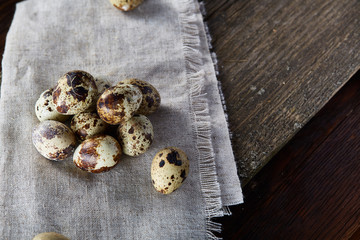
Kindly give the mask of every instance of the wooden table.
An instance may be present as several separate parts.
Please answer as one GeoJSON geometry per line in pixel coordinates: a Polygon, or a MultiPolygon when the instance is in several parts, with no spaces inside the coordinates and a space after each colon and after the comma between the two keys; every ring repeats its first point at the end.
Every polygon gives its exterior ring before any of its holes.
{"type": "MultiPolygon", "coordinates": [[[[216,219],[224,225],[222,236],[227,239],[360,239],[360,125],[360,72],[356,73],[360,67],[360,2],[356,0],[343,1],[339,0],[328,1],[312,0],[247,1],[225,0],[205,0],[204,3],[207,14],[205,18],[213,38],[212,45],[218,57],[219,75],[226,101],[235,157],[238,164],[238,169],[244,188],[245,204],[231,207],[232,216],[216,219]]],[[[3,52],[6,34],[11,22],[17,0],[0,1],[0,53],[3,52]]]]}

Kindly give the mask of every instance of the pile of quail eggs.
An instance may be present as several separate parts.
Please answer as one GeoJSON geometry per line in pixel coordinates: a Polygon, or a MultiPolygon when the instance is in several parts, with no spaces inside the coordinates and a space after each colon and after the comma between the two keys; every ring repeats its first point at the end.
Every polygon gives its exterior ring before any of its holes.
{"type": "MultiPolygon", "coordinates": [[[[137,156],[146,152],[150,147],[154,138],[153,125],[146,116],[155,112],[159,108],[161,100],[160,95],[156,88],[149,83],[138,79],[126,79],[112,86],[105,80],[97,79],[85,71],[78,70],[65,73],[58,81],[56,86],[43,92],[35,104],[35,113],[40,122],[33,128],[32,140],[35,147],[42,156],[50,160],[59,161],[64,161],[72,156],[74,163],[79,169],[93,173],[105,172],[116,166],[123,154],[130,156],[137,156]]],[[[179,188],[187,176],[189,169],[189,161],[186,155],[181,149],[174,147],[168,147],[159,151],[152,160],[151,171],[152,183],[156,190],[162,193],[168,194],[179,188]]]]}

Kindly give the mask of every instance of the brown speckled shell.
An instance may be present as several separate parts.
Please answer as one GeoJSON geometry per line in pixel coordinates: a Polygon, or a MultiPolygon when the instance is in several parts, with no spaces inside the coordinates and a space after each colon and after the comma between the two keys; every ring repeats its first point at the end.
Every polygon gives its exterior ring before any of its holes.
{"type": "Polygon", "coordinates": [[[144,0],[110,0],[110,1],[113,5],[114,6],[120,10],[124,11],[128,11],[132,10],[140,5],[143,1],[144,0]]]}
{"type": "Polygon", "coordinates": [[[146,152],[149,148],[153,141],[154,135],[153,131],[153,127],[150,121],[146,116],[142,115],[135,115],[128,121],[119,125],[117,132],[118,139],[122,147],[123,153],[130,156],[137,156],[146,152]]]}
{"type": "Polygon", "coordinates": [[[53,102],[56,107],[56,109],[59,113],[67,115],[73,115],[84,111],[90,107],[96,101],[97,93],[97,87],[94,78],[88,73],[84,71],[76,70],[67,73],[58,80],[58,83],[54,90],[52,95],[53,99],[53,102]]]}
{"type": "Polygon", "coordinates": [[[77,167],[82,170],[94,173],[99,173],[108,171],[116,165],[120,160],[122,152],[120,145],[115,138],[107,135],[99,135],[88,139],[82,142],[77,148],[74,153],[73,157],[73,161],[77,167]]]}
{"type": "Polygon", "coordinates": [[[151,169],[151,175],[152,183],[156,190],[164,194],[168,194],[174,191],[180,187],[188,175],[189,169],[189,161],[185,153],[181,149],[174,147],[168,147],[159,151],[155,156],[152,162],[151,169]]]}
{"type": "Polygon", "coordinates": [[[52,95],[53,91],[53,88],[51,88],[41,93],[41,94],[35,105],[35,111],[36,115],[39,120],[39,121],[50,120],[54,120],[62,122],[67,120],[70,117],[67,115],[63,115],[56,111],[56,107],[53,103],[52,95]]]}
{"type": "Polygon", "coordinates": [[[51,120],[46,120],[41,122],[33,129],[32,136],[32,140],[35,147],[40,154],[46,158],[50,160],[55,160],[59,161],[64,160],[72,154],[75,148],[76,144],[76,138],[74,134],[69,127],[64,124],[63,123],[51,120]]]}
{"type": "Polygon", "coordinates": [[[100,97],[97,102],[97,111],[101,119],[110,124],[116,125],[129,120],[135,113],[138,109],[141,103],[142,99],[142,94],[140,90],[136,87],[132,85],[128,84],[122,84],[124,85],[111,87],[104,91],[104,92],[100,97]]]}
{"type": "Polygon", "coordinates": [[[83,112],[84,113],[79,113],[74,116],[71,121],[71,128],[78,138],[78,139],[83,140],[94,136],[100,134],[104,133],[108,125],[108,124],[103,121],[98,115],[99,114],[95,113],[83,112]]]}
{"type": "Polygon", "coordinates": [[[133,79],[127,79],[122,81],[117,84],[119,85],[126,84],[130,84],[135,86],[139,88],[143,94],[143,98],[140,106],[136,113],[137,114],[148,115],[156,111],[159,107],[161,102],[161,98],[159,93],[155,87],[149,83],[141,80],[132,78],[133,79]]]}

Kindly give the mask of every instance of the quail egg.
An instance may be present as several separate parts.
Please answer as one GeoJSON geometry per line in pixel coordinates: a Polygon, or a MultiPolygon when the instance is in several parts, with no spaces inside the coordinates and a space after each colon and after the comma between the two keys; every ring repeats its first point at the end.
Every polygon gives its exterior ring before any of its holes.
{"type": "Polygon", "coordinates": [[[114,167],[119,161],[122,153],[121,147],[115,138],[107,135],[99,135],[94,137],[89,138],[82,142],[76,149],[73,156],[73,160],[76,166],[82,170],[94,173],[98,173],[107,171],[114,167]]]}
{"type": "Polygon", "coordinates": [[[132,10],[138,6],[144,1],[142,0],[110,0],[110,1],[113,5],[114,6],[119,9],[123,11],[128,11],[132,10]]]}
{"type": "Polygon", "coordinates": [[[52,99],[53,88],[51,88],[41,93],[41,94],[35,105],[35,112],[37,117],[40,121],[49,120],[54,120],[62,122],[68,120],[69,116],[61,114],[57,111],[52,99]]]}
{"type": "Polygon", "coordinates": [[[174,147],[168,147],[159,151],[155,156],[152,162],[151,169],[151,173],[152,183],[156,190],[164,194],[168,194],[174,191],[180,187],[188,175],[189,169],[189,161],[185,153],[181,149],[174,147]]]}
{"type": "Polygon", "coordinates": [[[108,88],[100,97],[97,102],[97,111],[101,119],[110,124],[115,125],[119,124],[130,119],[135,113],[138,109],[141,103],[142,99],[142,94],[138,87],[128,84],[124,84],[108,88]]]}
{"type": "Polygon", "coordinates": [[[160,95],[156,88],[149,83],[148,82],[132,78],[133,79],[127,79],[118,83],[118,85],[126,84],[130,84],[136,86],[141,90],[143,97],[141,104],[139,108],[136,113],[139,114],[148,115],[154,112],[158,109],[160,105],[161,99],[160,95]]]}
{"type": "Polygon", "coordinates": [[[98,93],[94,78],[88,73],[84,71],[76,70],[67,73],[59,79],[57,85],[54,90],[52,95],[53,99],[53,102],[56,107],[56,109],[59,113],[67,115],[73,115],[83,111],[89,108],[95,102],[98,93]]]}
{"type": "Polygon", "coordinates": [[[43,232],[45,233],[41,233],[35,236],[32,240],[68,240],[70,239],[58,233],[52,232],[43,232]]]}
{"type": "Polygon", "coordinates": [[[153,127],[150,121],[146,116],[142,115],[136,115],[126,122],[120,124],[117,130],[118,139],[122,147],[123,153],[130,156],[136,156],[145,153],[149,148],[153,141],[154,135],[153,131],[153,127]]]}
{"type": "Polygon", "coordinates": [[[70,156],[73,152],[75,148],[76,144],[76,138],[74,134],[71,129],[64,124],[53,120],[46,120],[41,122],[33,129],[32,136],[32,140],[35,147],[40,154],[46,158],[50,160],[55,160],[60,161],[65,159],[70,156]]]}
{"type": "Polygon", "coordinates": [[[105,132],[106,129],[108,124],[103,121],[98,115],[99,114],[95,113],[83,112],[84,113],[79,113],[74,116],[71,121],[71,128],[76,135],[80,140],[84,140],[88,138],[105,132]]]}

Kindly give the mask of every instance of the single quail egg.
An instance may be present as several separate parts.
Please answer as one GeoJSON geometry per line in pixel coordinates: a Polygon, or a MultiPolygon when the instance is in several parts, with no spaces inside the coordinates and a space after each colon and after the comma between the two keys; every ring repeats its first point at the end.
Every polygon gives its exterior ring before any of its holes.
{"type": "Polygon", "coordinates": [[[174,147],[168,147],[159,151],[155,156],[152,162],[151,169],[151,173],[152,183],[156,190],[164,194],[168,194],[174,191],[180,187],[186,178],[188,174],[189,170],[189,161],[185,153],[181,149],[174,147]]]}
{"type": "Polygon", "coordinates": [[[33,129],[32,136],[32,140],[35,147],[40,154],[46,158],[50,160],[55,160],[60,161],[65,159],[72,154],[75,148],[76,144],[76,138],[74,134],[69,127],[62,123],[52,120],[46,120],[41,122],[33,129]]]}
{"type": "Polygon", "coordinates": [[[158,109],[160,105],[161,99],[160,95],[156,88],[148,82],[132,78],[133,79],[127,79],[118,83],[118,85],[125,84],[130,84],[136,86],[141,90],[143,97],[141,104],[139,108],[136,113],[137,114],[149,115],[150,114],[154,112],[158,109]]]}
{"type": "Polygon", "coordinates": [[[122,153],[120,145],[115,138],[107,135],[97,135],[99,136],[92,137],[82,142],[76,149],[73,156],[73,160],[76,166],[82,170],[94,173],[98,173],[107,171],[114,167],[119,161],[122,153]]]}
{"type": "Polygon", "coordinates": [[[72,119],[71,124],[71,128],[76,135],[80,140],[84,140],[88,138],[105,132],[106,129],[108,124],[106,123],[99,117],[97,113],[82,112],[84,113],[79,113],[75,115],[72,119]]]}
{"type": "Polygon", "coordinates": [[[149,148],[153,141],[153,127],[150,121],[146,116],[142,115],[136,115],[126,122],[120,124],[117,130],[118,139],[122,147],[123,153],[130,156],[136,156],[145,153],[149,148]]]}
{"type": "Polygon", "coordinates": [[[52,232],[43,232],[45,233],[41,233],[35,236],[32,240],[68,240],[70,239],[58,233],[52,232]]]}
{"type": "Polygon", "coordinates": [[[120,85],[108,88],[100,97],[97,102],[97,111],[101,119],[110,124],[115,125],[119,124],[130,119],[135,113],[138,109],[141,103],[142,99],[142,94],[138,87],[128,84],[120,85]]]}
{"type": "Polygon", "coordinates": [[[75,71],[71,71],[67,73],[58,80],[58,83],[53,92],[52,96],[53,98],[53,102],[56,107],[56,109],[59,113],[67,115],[73,115],[77,113],[81,112],[89,108],[96,101],[97,93],[97,87],[94,78],[88,73],[84,71],[77,70],[75,71]]]}
{"type": "Polygon", "coordinates": [[[119,9],[123,11],[128,11],[132,10],[138,6],[144,1],[142,0],[110,0],[110,1],[113,5],[114,6],[119,9]]]}
{"type": "Polygon", "coordinates": [[[35,105],[35,112],[37,117],[40,121],[49,120],[54,120],[62,122],[68,120],[69,116],[61,114],[60,113],[56,111],[56,107],[53,103],[52,95],[53,91],[53,88],[51,88],[41,93],[41,94],[35,105]]]}

